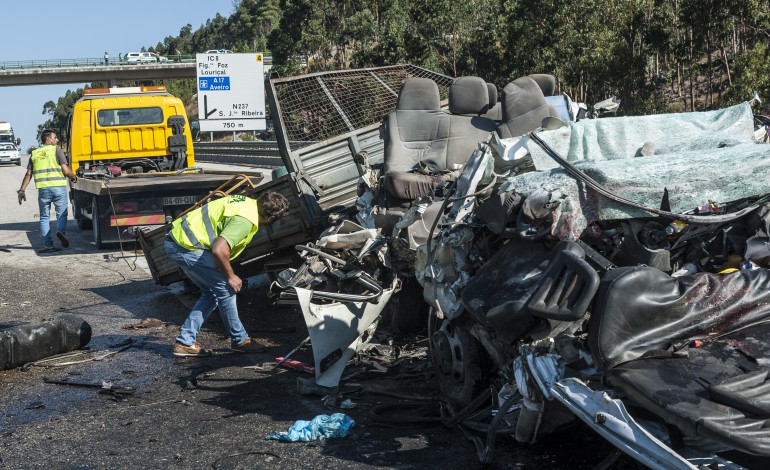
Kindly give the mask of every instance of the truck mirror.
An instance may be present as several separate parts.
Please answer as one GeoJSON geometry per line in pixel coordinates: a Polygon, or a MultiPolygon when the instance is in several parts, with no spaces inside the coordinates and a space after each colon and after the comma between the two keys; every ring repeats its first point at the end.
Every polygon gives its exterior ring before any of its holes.
{"type": "Polygon", "coordinates": [[[21,139],[20,138],[16,138],[15,141],[16,145],[19,146],[21,141],[21,139]]]}

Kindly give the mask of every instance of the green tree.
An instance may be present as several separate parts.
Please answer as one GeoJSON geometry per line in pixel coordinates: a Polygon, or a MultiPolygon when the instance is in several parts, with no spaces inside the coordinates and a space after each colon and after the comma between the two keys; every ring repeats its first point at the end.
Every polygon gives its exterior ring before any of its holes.
{"type": "Polygon", "coordinates": [[[241,0],[237,5],[234,12],[228,20],[228,28],[234,50],[246,52],[258,52],[267,50],[267,40],[270,34],[277,26],[281,17],[281,13],[278,0],[241,0]]]}
{"type": "Polygon", "coordinates": [[[55,102],[49,101],[44,104],[42,114],[48,116],[47,120],[42,124],[38,125],[37,139],[40,140],[40,134],[46,129],[52,129],[56,131],[60,138],[60,140],[63,144],[69,141],[68,128],[68,120],[75,103],[79,99],[83,96],[83,87],[76,90],[69,90],[55,102]]]}

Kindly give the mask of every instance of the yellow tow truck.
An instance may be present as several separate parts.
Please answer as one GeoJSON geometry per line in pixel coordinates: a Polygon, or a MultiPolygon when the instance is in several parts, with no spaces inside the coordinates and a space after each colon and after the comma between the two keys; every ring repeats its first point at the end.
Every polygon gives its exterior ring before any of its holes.
{"type": "MultiPolygon", "coordinates": [[[[168,93],[163,85],[135,87],[86,89],[82,98],[75,103],[69,119],[67,151],[72,169],[78,176],[77,182],[71,184],[70,196],[74,215],[81,230],[91,229],[96,247],[103,248],[105,244],[123,241],[134,241],[136,232],[141,229],[161,226],[235,176],[245,172],[205,171],[195,167],[193,145],[189,123],[182,101],[168,93]]],[[[246,176],[254,186],[264,178],[260,172],[246,172],[246,176]]]]}

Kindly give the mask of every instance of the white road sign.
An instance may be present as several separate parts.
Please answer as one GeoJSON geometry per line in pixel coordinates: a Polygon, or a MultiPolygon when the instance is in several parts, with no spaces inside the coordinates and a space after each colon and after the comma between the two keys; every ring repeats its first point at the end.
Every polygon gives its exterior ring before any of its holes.
{"type": "Polygon", "coordinates": [[[231,131],[262,130],[266,129],[263,53],[200,53],[196,55],[197,64],[198,100],[200,131],[231,131]]]}

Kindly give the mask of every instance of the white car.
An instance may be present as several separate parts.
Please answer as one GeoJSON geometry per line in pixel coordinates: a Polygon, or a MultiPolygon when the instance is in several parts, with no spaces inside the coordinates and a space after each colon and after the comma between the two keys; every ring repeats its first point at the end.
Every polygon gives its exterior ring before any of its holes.
{"type": "Polygon", "coordinates": [[[15,145],[8,143],[6,144],[0,144],[0,163],[13,163],[18,166],[22,163],[20,158],[19,151],[15,145]]]}
{"type": "Polygon", "coordinates": [[[147,63],[164,62],[168,62],[169,60],[167,57],[161,56],[151,52],[131,52],[127,53],[124,59],[125,63],[130,64],[147,63]]]}

